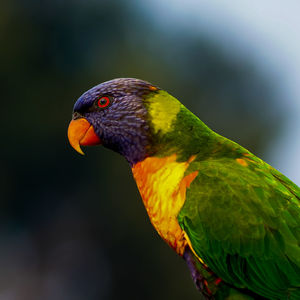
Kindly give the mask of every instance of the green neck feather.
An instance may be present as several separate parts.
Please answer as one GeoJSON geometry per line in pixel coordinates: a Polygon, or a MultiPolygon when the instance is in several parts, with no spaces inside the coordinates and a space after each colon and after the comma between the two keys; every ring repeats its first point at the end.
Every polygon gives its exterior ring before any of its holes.
{"type": "Polygon", "coordinates": [[[152,136],[151,150],[150,152],[151,156],[163,157],[176,153],[178,156],[178,161],[184,161],[188,159],[193,155],[197,155],[198,160],[205,159],[209,157],[221,155],[235,155],[247,151],[237,144],[217,134],[208,127],[197,117],[180,103],[177,99],[173,97],[165,91],[160,90],[148,96],[144,101],[148,111],[152,136]]]}

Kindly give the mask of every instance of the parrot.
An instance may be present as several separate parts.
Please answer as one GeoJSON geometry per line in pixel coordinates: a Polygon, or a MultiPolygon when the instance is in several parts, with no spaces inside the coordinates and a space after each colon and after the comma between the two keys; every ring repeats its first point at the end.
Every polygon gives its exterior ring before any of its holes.
{"type": "Polygon", "coordinates": [[[300,188],[277,170],[238,144],[216,133],[207,126],[178,100],[166,91],[146,81],[133,78],[117,78],[99,84],[82,94],[75,103],[68,129],[68,138],[71,146],[80,154],[84,154],[80,146],[102,145],[120,154],[128,161],[135,181],[151,223],[163,240],[185,260],[193,280],[203,299],[225,299],[229,300],[258,299],[300,299],[300,188]]]}

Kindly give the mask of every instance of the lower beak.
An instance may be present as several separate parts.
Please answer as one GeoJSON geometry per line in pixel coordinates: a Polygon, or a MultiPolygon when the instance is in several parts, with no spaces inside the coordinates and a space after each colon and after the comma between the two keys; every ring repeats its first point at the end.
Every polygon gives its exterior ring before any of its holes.
{"type": "Polygon", "coordinates": [[[68,138],[71,145],[77,152],[83,155],[84,155],[83,151],[82,151],[80,146],[90,146],[94,145],[101,144],[101,140],[99,138],[96,134],[92,125],[84,118],[80,118],[71,121],[68,128],[68,138]]]}

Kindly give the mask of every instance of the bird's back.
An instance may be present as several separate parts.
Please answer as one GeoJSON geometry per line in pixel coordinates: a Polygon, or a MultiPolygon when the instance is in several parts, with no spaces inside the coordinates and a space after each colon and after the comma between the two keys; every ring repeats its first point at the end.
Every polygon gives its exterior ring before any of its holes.
{"type": "Polygon", "coordinates": [[[190,238],[193,249],[196,253],[209,267],[215,273],[226,282],[238,288],[246,288],[262,296],[272,299],[300,299],[300,205],[300,189],[283,175],[235,143],[223,138],[225,151],[222,155],[222,148],[208,159],[195,159],[190,166],[186,173],[198,171],[198,175],[187,190],[186,201],[178,217],[180,225],[190,238]]]}

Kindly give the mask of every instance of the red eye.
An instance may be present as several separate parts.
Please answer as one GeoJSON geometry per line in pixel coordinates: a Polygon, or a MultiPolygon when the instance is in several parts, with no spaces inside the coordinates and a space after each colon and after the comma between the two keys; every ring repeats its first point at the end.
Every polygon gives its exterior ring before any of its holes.
{"type": "Polygon", "coordinates": [[[97,105],[98,103],[98,107],[103,108],[107,107],[108,106],[110,102],[109,98],[105,96],[106,97],[102,97],[98,100],[97,105]]]}

